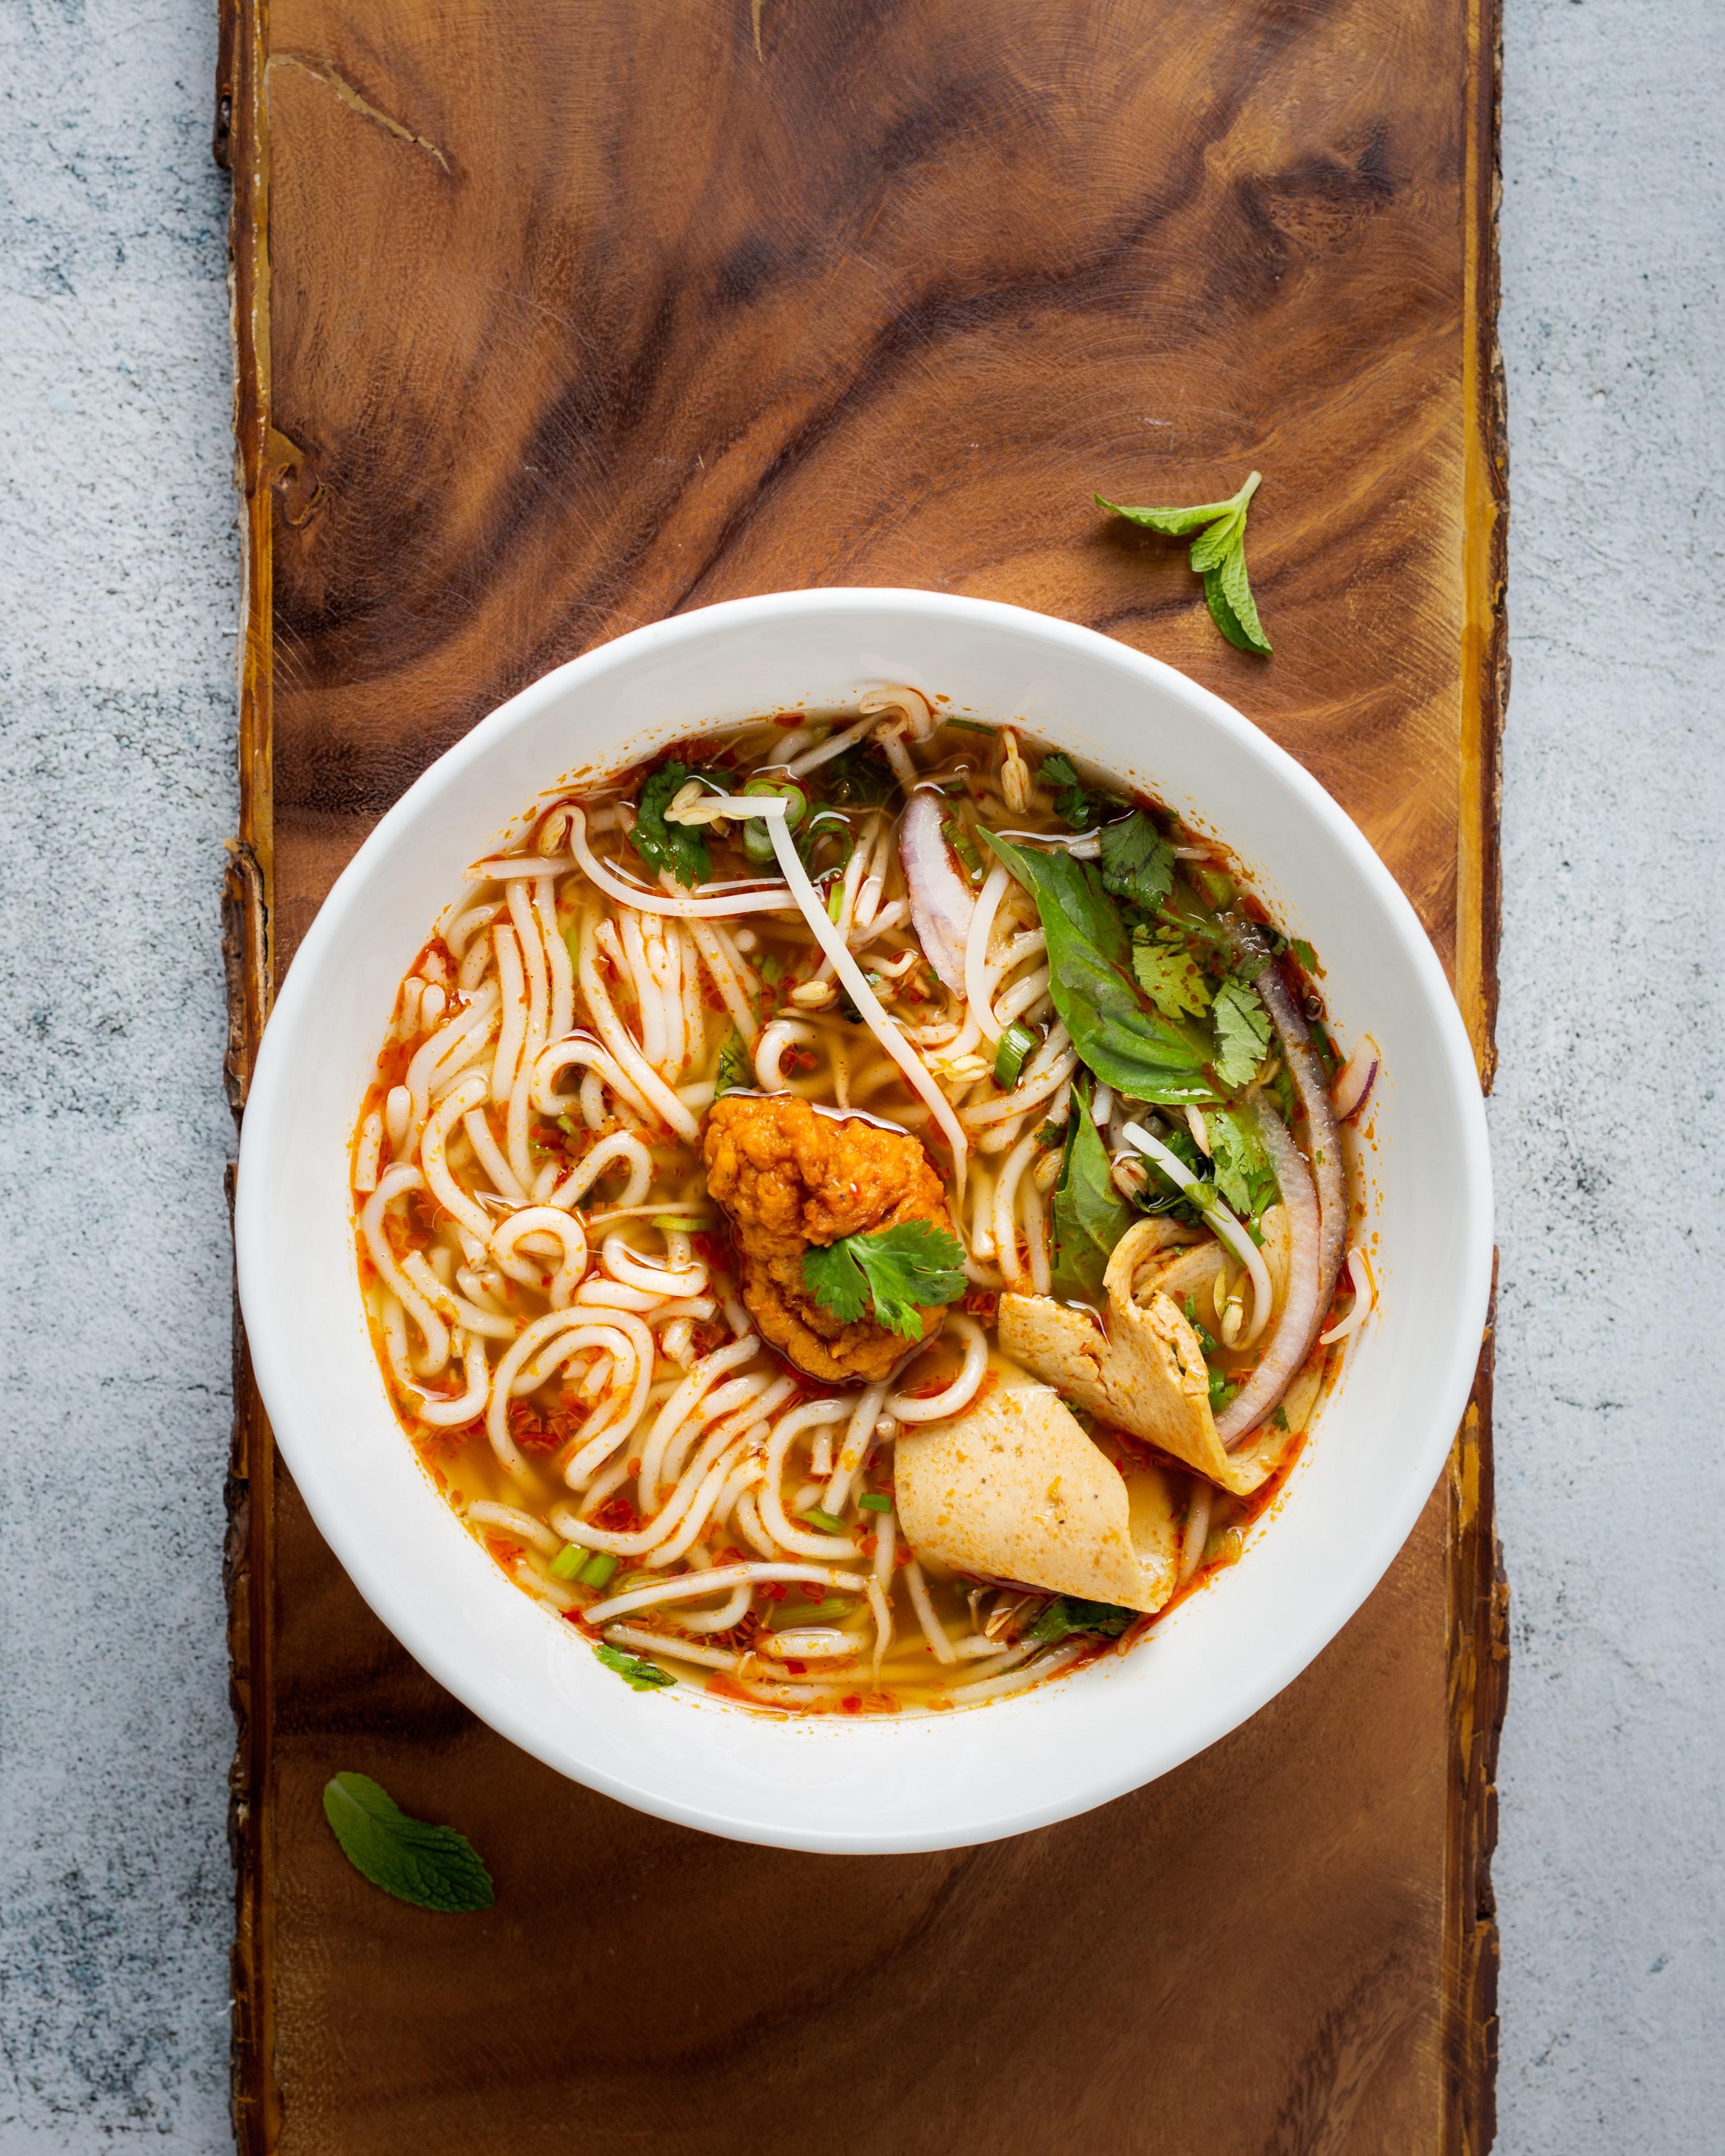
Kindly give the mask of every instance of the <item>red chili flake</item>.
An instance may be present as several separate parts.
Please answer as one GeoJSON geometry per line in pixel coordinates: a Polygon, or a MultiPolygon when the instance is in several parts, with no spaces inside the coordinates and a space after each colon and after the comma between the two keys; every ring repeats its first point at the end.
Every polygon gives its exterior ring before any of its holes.
{"type": "Polygon", "coordinates": [[[792,1070],[798,1071],[812,1071],[817,1067],[819,1059],[812,1050],[802,1047],[796,1047],[790,1050],[782,1059],[782,1064],[788,1064],[792,1070]]]}
{"type": "Polygon", "coordinates": [[[986,1326],[994,1325],[998,1320],[999,1295],[995,1291],[973,1286],[966,1291],[961,1306],[963,1311],[986,1326]]]}
{"type": "Polygon", "coordinates": [[[638,1479],[641,1474],[643,1463],[639,1457],[631,1457],[627,1463],[627,1471],[630,1479],[638,1479]]]}
{"type": "Polygon", "coordinates": [[[842,1698],[839,1703],[844,1712],[854,1714],[861,1712],[863,1703],[861,1697],[857,1695],[849,1695],[842,1698]]]}
{"type": "Polygon", "coordinates": [[[775,717],[773,721],[785,730],[791,731],[801,726],[805,721],[806,714],[802,710],[779,713],[775,717]]]}
{"type": "Polygon", "coordinates": [[[907,1565],[913,1560],[914,1553],[909,1544],[901,1541],[895,1551],[894,1562],[895,1568],[901,1568],[907,1565]]]}
{"type": "Polygon", "coordinates": [[[727,1545],[718,1550],[715,1556],[714,1563],[716,1568],[734,1565],[746,1562],[743,1553],[732,1546],[727,1545]]]}
{"type": "Polygon", "coordinates": [[[796,1676],[802,1676],[807,1674],[807,1666],[804,1661],[795,1660],[787,1660],[783,1666],[787,1671],[796,1676]]]}
{"type": "Polygon", "coordinates": [[[695,1254],[711,1270],[723,1270],[727,1262],[728,1254],[721,1238],[711,1231],[701,1230],[691,1235],[691,1246],[695,1254]]]}
{"type": "Polygon", "coordinates": [[[518,1445],[529,1450],[555,1450],[563,1440],[554,1428],[547,1427],[536,1409],[526,1401],[513,1401],[510,1405],[506,1419],[509,1433],[518,1445]]]}
{"type": "Polygon", "coordinates": [[[608,1499],[593,1517],[593,1524],[610,1532],[632,1532],[641,1525],[641,1517],[629,1501],[619,1493],[608,1499]]]}
{"type": "Polygon", "coordinates": [[[769,1599],[781,1602],[787,1598],[789,1591],[789,1584],[781,1581],[762,1583],[761,1591],[769,1599]]]}
{"type": "Polygon", "coordinates": [[[870,1532],[862,1537],[860,1547],[863,1555],[871,1557],[875,1554],[878,1542],[878,1535],[870,1532]]]}
{"type": "Polygon", "coordinates": [[[488,1552],[497,1563],[506,1568],[522,1555],[522,1545],[517,1541],[500,1535],[486,1535],[484,1539],[488,1552]]]}

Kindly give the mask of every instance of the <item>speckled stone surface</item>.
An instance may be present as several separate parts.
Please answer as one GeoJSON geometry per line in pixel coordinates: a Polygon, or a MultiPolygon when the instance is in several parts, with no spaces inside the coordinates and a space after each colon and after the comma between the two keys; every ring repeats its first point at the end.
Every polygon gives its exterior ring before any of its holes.
{"type": "MultiPolygon", "coordinates": [[[[208,161],[214,12],[200,0],[10,0],[0,18],[0,1203],[8,1248],[0,1436],[0,2156],[85,2156],[143,2138],[194,2156],[225,2151],[228,1717],[219,1574],[228,1317],[217,898],[223,837],[231,830],[236,547],[228,482],[224,184],[208,161]]],[[[1507,0],[1504,325],[1513,434],[1513,699],[1506,758],[1507,913],[1497,1135],[1503,1253],[1498,1433],[1501,1520],[1515,1593],[1515,1664],[1502,1764],[1502,2149],[1507,2156],[1712,2156],[1725,2117],[1725,1814],[1718,1404],[1725,1168],[1711,1127],[1724,1029],[1713,928],[1721,908],[1725,758],[1715,685],[1725,632],[1719,362],[1725,347],[1725,19],[1717,0],[1507,0]]]]}

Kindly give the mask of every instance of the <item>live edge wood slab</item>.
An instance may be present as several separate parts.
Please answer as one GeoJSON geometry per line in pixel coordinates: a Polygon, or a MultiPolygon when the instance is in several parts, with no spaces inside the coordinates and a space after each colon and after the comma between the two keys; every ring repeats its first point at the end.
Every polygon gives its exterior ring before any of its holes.
{"type": "MultiPolygon", "coordinates": [[[[675,610],[757,590],[831,583],[924,585],[1014,600],[1105,629],[1213,685],[1296,752],[1356,815],[1424,915],[1490,1074],[1496,921],[1496,751],[1503,689],[1503,448],[1496,345],[1496,0],[224,0],[216,151],[233,173],[238,444],[247,542],[240,829],[228,888],[235,1108],[274,988],[332,875],[410,778],[504,696],[596,641],[675,610]],[[1178,551],[1101,520],[1089,501],[1213,499],[1260,467],[1251,569],[1276,656],[1255,662],[1219,640],[1178,551]]],[[[1241,1731],[1157,1784],[1074,1823],[983,1849],[898,1860],[816,1859],[729,1845],[651,1821],[561,1781],[491,1734],[427,1679],[361,1605],[274,1456],[240,1347],[232,1509],[238,2133],[248,2156],[456,2152],[1081,2152],[1084,2156],[1456,2156],[1491,2141],[1496,1952],[1488,1874],[1506,1656],[1484,1375],[1446,1476],[1378,1592],[1315,1666],[1241,1731]],[[321,1821],[320,1786],[342,1767],[374,1773],[409,1810],[466,1829],[497,1876],[493,1912],[447,1920],[393,1903],[348,1870],[321,1821]]]]}

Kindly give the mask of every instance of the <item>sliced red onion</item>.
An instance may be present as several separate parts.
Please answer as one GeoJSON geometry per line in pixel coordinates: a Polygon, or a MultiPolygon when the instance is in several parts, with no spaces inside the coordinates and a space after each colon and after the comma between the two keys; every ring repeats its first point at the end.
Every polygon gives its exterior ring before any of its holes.
{"type": "MultiPolygon", "coordinates": [[[[1339,1274],[1346,1235],[1348,1209],[1340,1136],[1322,1068],[1303,1019],[1277,965],[1272,961],[1264,965],[1254,983],[1278,1034],[1301,1110],[1307,1121],[1311,1166],[1316,1183],[1319,1219],[1320,1306],[1326,1308],[1339,1274]]],[[[1257,930],[1249,923],[1235,935],[1240,954],[1269,957],[1257,930]]]]}
{"type": "Polygon", "coordinates": [[[1240,1391],[1216,1420],[1217,1435],[1225,1449],[1238,1444],[1270,1414],[1305,1362],[1333,1291],[1334,1274],[1324,1283],[1321,1262],[1322,1233],[1319,1203],[1307,1164],[1279,1116],[1261,1099],[1255,1103],[1263,1140],[1276,1175],[1291,1231],[1287,1286],[1283,1306],[1261,1357],[1240,1391]]]}
{"type": "Polygon", "coordinates": [[[1332,1109],[1339,1122],[1352,1123],[1362,1111],[1369,1098],[1379,1067],[1379,1051],[1370,1034],[1363,1035],[1337,1076],[1330,1092],[1332,1109]]]}
{"type": "Polygon", "coordinates": [[[942,983],[961,1001],[966,997],[965,955],[976,901],[967,882],[954,868],[942,829],[942,797],[925,788],[913,794],[900,824],[899,844],[908,888],[913,924],[926,955],[942,983]]]}

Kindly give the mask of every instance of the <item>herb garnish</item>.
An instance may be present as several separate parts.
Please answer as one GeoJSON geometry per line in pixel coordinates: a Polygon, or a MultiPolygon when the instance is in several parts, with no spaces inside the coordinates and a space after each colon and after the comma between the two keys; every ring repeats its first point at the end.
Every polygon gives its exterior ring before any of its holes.
{"type": "Polygon", "coordinates": [[[1224,1086],[1231,1091],[1250,1082],[1270,1046],[1271,1021],[1255,988],[1232,977],[1218,987],[1211,1010],[1216,1032],[1214,1068],[1224,1086]]]}
{"type": "Polygon", "coordinates": [[[1059,1596],[1050,1603],[1027,1629],[1025,1636],[1045,1644],[1055,1644],[1073,1631],[1090,1632],[1110,1638],[1121,1636],[1139,1613],[1126,1608],[1070,1596],[1059,1596]]]}
{"type": "Polygon", "coordinates": [[[1217,1109],[1206,1116],[1207,1132],[1211,1143],[1216,1188],[1223,1199],[1241,1219],[1255,1221],[1280,1198],[1279,1183],[1261,1139],[1246,1112],[1217,1109]]]}
{"type": "Polygon", "coordinates": [[[1243,547],[1249,505],[1262,478],[1255,470],[1231,499],[1179,510],[1126,506],[1095,495],[1097,506],[1142,527],[1172,538],[1196,535],[1189,556],[1191,569],[1203,578],[1205,597],[1213,619],[1225,639],[1240,649],[1268,656],[1273,649],[1264,633],[1249,584],[1243,547]]]}
{"type": "Polygon", "coordinates": [[[1154,935],[1142,928],[1134,931],[1132,957],[1134,973],[1138,983],[1164,1016],[1175,1021],[1186,1015],[1202,1016],[1209,1007],[1214,992],[1178,933],[1163,931],[1154,935]]]}
{"type": "Polygon", "coordinates": [[[809,1248],[803,1258],[803,1281],[815,1301],[847,1324],[860,1318],[871,1304],[876,1322],[902,1337],[915,1341],[924,1335],[921,1307],[952,1302],[967,1291],[963,1248],[954,1235],[926,1220],[913,1220],[875,1231],[850,1235],[827,1246],[809,1248]]]}
{"type": "Polygon", "coordinates": [[[1082,782],[1070,757],[1063,752],[1045,756],[1037,771],[1038,783],[1055,794],[1055,812],[1075,833],[1089,829],[1108,809],[1117,805],[1111,798],[1091,791],[1082,782]]]}
{"type": "Polygon", "coordinates": [[[716,1071],[714,1099],[734,1091],[752,1089],[757,1081],[748,1049],[738,1029],[733,1025],[721,1050],[716,1071]]]}
{"type": "Polygon", "coordinates": [[[1168,1022],[1145,1004],[1128,972],[1132,947],[1128,934],[1094,866],[1066,855],[1019,847],[984,829],[986,842],[1035,900],[1047,945],[1050,996],[1080,1058],[1097,1077],[1130,1100],[1164,1105],[1214,1098],[1214,1090],[1202,1074],[1207,1052],[1186,1029],[1168,1022]]]}
{"type": "Polygon", "coordinates": [[[342,1771],[326,1782],[321,1797],[326,1817],[349,1862],[369,1881],[402,1902],[438,1912],[465,1913],[490,1907],[495,1897],[487,1869],[466,1838],[451,1827],[414,1820],[404,1814],[377,1782],[357,1773],[342,1771]]]}
{"type": "Polygon", "coordinates": [[[670,760],[650,774],[641,788],[634,823],[629,834],[629,843],[640,857],[655,872],[668,870],[682,886],[691,888],[711,877],[712,864],[701,826],[668,824],[664,813],[680,788],[692,778],[706,780],[709,775],[696,772],[679,760],[670,760]]]}
{"type": "Polygon", "coordinates": [[[1065,1148],[1052,1204],[1054,1260],[1051,1283],[1056,1294],[1081,1300],[1100,1296],[1109,1259],[1133,1216],[1113,1184],[1109,1157],[1089,1109],[1088,1101],[1076,1087],[1068,1120],[1065,1148]]]}
{"type": "Polygon", "coordinates": [[[624,1678],[633,1689],[646,1691],[674,1686],[677,1680],[646,1658],[633,1656],[606,1643],[595,1647],[596,1656],[603,1665],[624,1678]]]}
{"type": "Polygon", "coordinates": [[[1174,864],[1173,849],[1149,816],[1137,809],[1123,819],[1104,827],[1100,834],[1101,880],[1109,894],[1150,912],[1157,908],[1172,888],[1174,864]]]}

